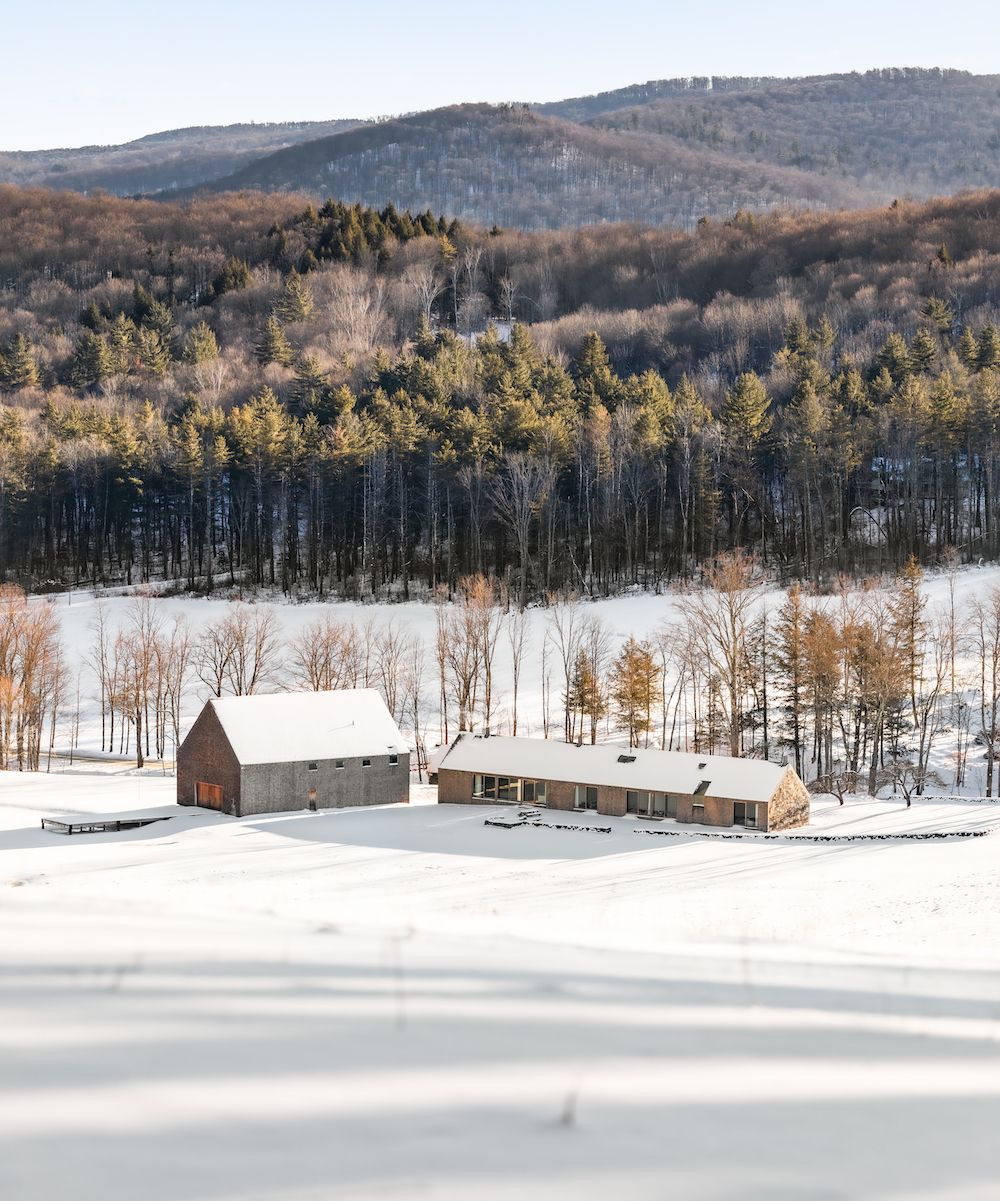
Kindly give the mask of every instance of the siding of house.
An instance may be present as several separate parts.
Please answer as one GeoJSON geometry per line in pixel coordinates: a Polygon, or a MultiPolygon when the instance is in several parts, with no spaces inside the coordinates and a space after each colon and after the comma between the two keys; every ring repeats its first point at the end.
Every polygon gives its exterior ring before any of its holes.
{"type": "Polygon", "coordinates": [[[370,767],[363,767],[361,757],[344,759],[344,768],[336,768],[337,760],[316,760],[316,770],[309,770],[308,762],[247,765],[242,771],[241,811],[243,815],[278,812],[309,808],[309,788],[316,788],[316,807],[321,809],[401,803],[407,802],[409,795],[409,754],[400,752],[395,765],[391,764],[389,755],[370,756],[370,767]]]}
{"type": "Polygon", "coordinates": [[[223,813],[235,816],[240,815],[241,785],[240,766],[212,706],[206,705],[181,744],[177,754],[177,800],[180,805],[196,805],[195,789],[198,780],[219,786],[223,789],[223,813]]]}

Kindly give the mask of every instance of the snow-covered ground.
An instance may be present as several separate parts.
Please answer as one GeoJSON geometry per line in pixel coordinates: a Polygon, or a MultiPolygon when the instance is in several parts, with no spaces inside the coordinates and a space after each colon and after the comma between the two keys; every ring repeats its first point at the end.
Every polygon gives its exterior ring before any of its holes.
{"type": "MultiPolygon", "coordinates": [[[[997,1194],[1000,1105],[1000,832],[954,840],[869,842],[645,837],[634,820],[544,814],[548,820],[612,830],[485,827],[490,809],[436,805],[433,788],[416,788],[411,806],[237,819],[174,807],[171,778],[109,769],[0,779],[0,1197],[29,1201],[284,1201],[623,1197],[623,1201],[993,1200],[997,1194]],[[171,820],[123,833],[68,837],[39,830],[44,814],[126,814],[171,814],[171,820]]],[[[818,803],[809,835],[998,830],[1000,806],[930,801],[818,803]]]]}
{"type": "MultiPolygon", "coordinates": [[[[435,643],[435,610],[431,603],[365,604],[330,602],[287,603],[280,598],[259,597],[255,603],[273,612],[282,638],[287,642],[320,617],[376,633],[390,628],[418,639],[425,651],[422,727],[429,751],[441,738],[435,643]]],[[[81,717],[79,747],[87,756],[100,748],[101,732],[96,679],[90,665],[98,603],[102,605],[111,630],[126,622],[132,601],[128,595],[111,595],[97,601],[91,592],[79,591],[46,598],[34,598],[32,604],[51,604],[60,619],[71,681],[67,688],[57,742],[59,750],[68,749],[76,704],[76,678],[79,673],[81,717]]],[[[681,623],[681,593],[667,591],[663,594],[640,593],[580,604],[580,619],[599,619],[608,630],[613,650],[630,636],[653,639],[660,630],[681,623]]],[[[550,616],[544,608],[528,609],[518,706],[518,734],[543,737],[543,649],[550,616]]],[[[181,616],[195,633],[227,613],[230,602],[222,598],[164,597],[156,605],[166,627],[181,616]]],[[[511,732],[512,664],[508,638],[502,631],[496,647],[494,693],[497,705],[490,724],[496,733],[511,732]]],[[[955,604],[959,616],[968,615],[970,602],[1000,584],[1000,566],[959,570],[955,577],[955,604]]],[[[930,760],[944,781],[945,791],[954,792],[955,734],[944,730],[938,737],[930,760]]],[[[950,579],[946,573],[930,573],[922,584],[931,620],[944,614],[949,604],[950,579]]],[[[547,666],[551,732],[559,733],[562,711],[561,668],[550,645],[547,666]]],[[[983,749],[973,747],[969,755],[967,778],[962,792],[975,796],[984,790],[983,749]]],[[[183,729],[193,721],[210,691],[192,674],[183,711],[183,729]]],[[[969,653],[960,655],[960,688],[978,681],[977,667],[969,653]]],[[[757,604],[774,616],[786,594],[773,588],[760,594],[757,604]]],[[[609,742],[623,737],[608,718],[599,734],[609,742]]],[[[452,707],[450,733],[454,733],[457,711],[452,707]]],[[[836,604],[832,597],[818,603],[836,604]]]]}

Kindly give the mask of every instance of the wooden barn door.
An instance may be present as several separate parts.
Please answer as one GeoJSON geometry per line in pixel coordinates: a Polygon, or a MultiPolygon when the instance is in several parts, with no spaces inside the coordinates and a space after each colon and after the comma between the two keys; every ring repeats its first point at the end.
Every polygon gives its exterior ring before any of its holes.
{"type": "Polygon", "coordinates": [[[223,807],[223,790],[221,786],[200,781],[196,782],[196,805],[221,811],[223,807]]]}

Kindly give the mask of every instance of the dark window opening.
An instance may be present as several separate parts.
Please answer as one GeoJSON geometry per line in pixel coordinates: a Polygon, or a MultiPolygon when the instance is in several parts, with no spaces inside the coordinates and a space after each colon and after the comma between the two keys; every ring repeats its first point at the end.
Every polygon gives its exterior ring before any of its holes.
{"type": "Polygon", "coordinates": [[[597,806],[598,791],[597,787],[591,786],[583,786],[577,785],[575,789],[575,809],[596,810],[597,806]]]}
{"type": "Polygon", "coordinates": [[[754,803],[734,802],[734,815],[733,824],[737,826],[741,826],[745,828],[753,829],[757,828],[757,805],[754,803]]]}
{"type": "Polygon", "coordinates": [[[308,765],[308,769],[311,773],[318,770],[318,762],[309,762],[308,765]]]}
{"type": "Polygon", "coordinates": [[[619,763],[626,764],[635,762],[637,756],[633,755],[629,755],[623,754],[619,755],[617,760],[619,763]]]}
{"type": "Polygon", "coordinates": [[[394,766],[398,765],[399,760],[398,755],[394,754],[389,756],[389,762],[390,766],[394,766]]]}
{"type": "Polygon", "coordinates": [[[701,796],[706,793],[712,782],[708,780],[701,780],[695,790],[694,795],[697,796],[701,796]]]}
{"type": "Polygon", "coordinates": [[[362,768],[366,768],[371,766],[371,759],[365,757],[362,761],[362,768]]]}

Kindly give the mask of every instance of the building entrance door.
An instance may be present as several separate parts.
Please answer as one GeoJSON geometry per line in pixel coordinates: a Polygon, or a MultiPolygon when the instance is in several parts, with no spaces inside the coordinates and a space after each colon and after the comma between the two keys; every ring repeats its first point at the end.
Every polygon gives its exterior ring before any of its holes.
{"type": "Polygon", "coordinates": [[[196,804],[201,807],[209,808],[221,811],[223,807],[223,790],[221,786],[199,781],[196,784],[196,804]]]}

